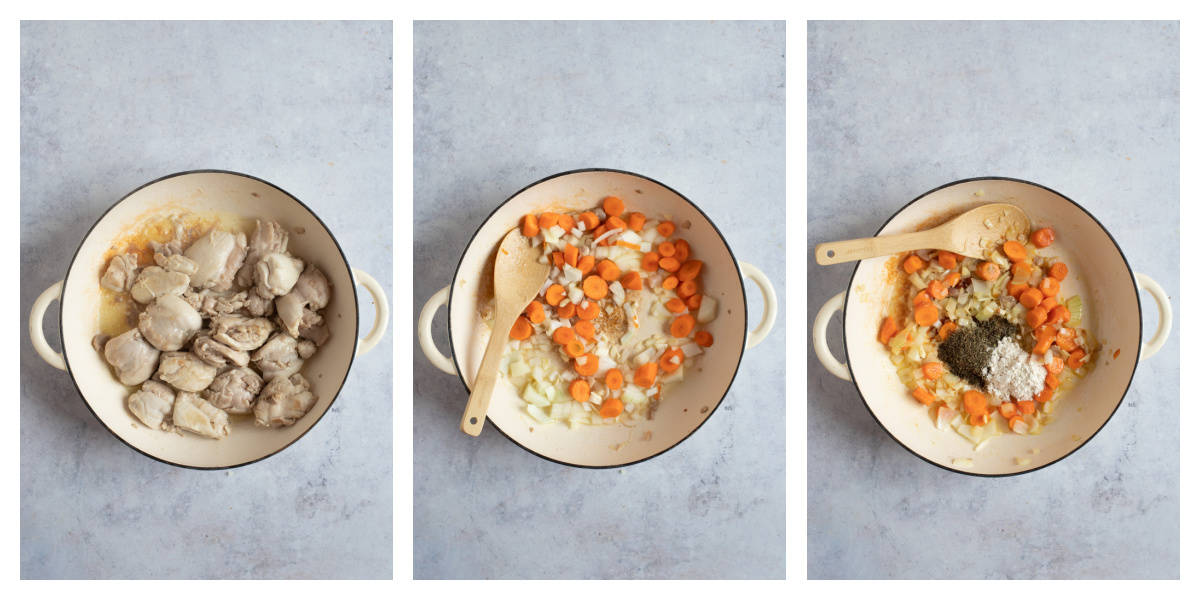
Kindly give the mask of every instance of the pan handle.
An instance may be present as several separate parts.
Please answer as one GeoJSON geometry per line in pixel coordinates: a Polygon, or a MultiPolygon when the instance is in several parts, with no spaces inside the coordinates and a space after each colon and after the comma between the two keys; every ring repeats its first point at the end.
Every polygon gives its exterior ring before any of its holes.
{"type": "Polygon", "coordinates": [[[845,298],[845,292],[841,292],[833,297],[824,304],[818,312],[813,322],[813,343],[817,358],[830,373],[839,378],[847,381],[851,380],[849,369],[846,364],[838,361],[831,352],[827,340],[827,328],[835,312],[843,306],[845,298]]]}
{"type": "Polygon", "coordinates": [[[752,348],[762,342],[769,334],[773,327],[777,314],[778,306],[776,294],[772,284],[765,274],[760,269],[753,265],[739,260],[739,266],[744,275],[757,285],[763,298],[764,307],[762,316],[758,325],[747,336],[746,349],[752,348]]]}
{"type": "Polygon", "coordinates": [[[427,359],[437,368],[452,375],[457,373],[453,361],[441,353],[434,342],[432,334],[432,321],[438,309],[448,303],[450,286],[446,286],[439,290],[426,302],[421,311],[418,322],[417,331],[420,346],[427,359]]]}
{"type": "Polygon", "coordinates": [[[366,353],[376,346],[386,332],[390,312],[386,293],[380,285],[372,276],[358,268],[351,268],[356,284],[365,287],[372,297],[375,307],[375,320],[371,329],[365,338],[358,340],[356,353],[361,355],[366,353]]]}
{"type": "Polygon", "coordinates": [[[42,359],[52,366],[60,370],[66,370],[65,360],[62,354],[53,350],[47,341],[42,327],[45,314],[50,304],[56,300],[60,300],[64,281],[60,280],[46,289],[35,301],[32,305],[29,322],[29,331],[32,344],[35,350],[42,359]]]}
{"type": "Polygon", "coordinates": [[[1156,303],[1159,315],[1158,327],[1153,337],[1147,342],[1143,342],[1139,361],[1150,358],[1159,351],[1169,337],[1172,325],[1172,311],[1167,293],[1155,280],[1142,273],[1134,273],[1138,288],[1147,292],[1153,297],[1156,303]]]}

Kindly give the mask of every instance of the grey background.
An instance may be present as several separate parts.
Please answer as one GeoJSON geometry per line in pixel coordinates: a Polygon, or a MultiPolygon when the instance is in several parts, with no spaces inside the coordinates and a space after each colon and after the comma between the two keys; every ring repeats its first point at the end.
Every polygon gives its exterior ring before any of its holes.
{"type": "MultiPolygon", "coordinates": [[[[24,22],[21,28],[21,323],[37,294],[62,277],[83,235],[110,205],[139,185],[169,173],[196,168],[221,168],[248,173],[275,183],[307,203],[338,238],[351,264],[371,274],[391,290],[392,30],[391,23],[24,22]]],[[[21,350],[21,574],[23,578],[390,578],[392,561],[392,455],[391,334],[369,354],[357,358],[337,402],[315,428],[285,451],[258,463],[230,471],[205,472],[172,467],[147,458],[118,441],[89,413],[67,375],[41,362],[23,334],[21,350]]],[[[46,333],[58,348],[57,303],[47,312],[46,333]]],[[[369,296],[360,291],[364,335],[374,318],[369,296]]]]}
{"type": "MultiPolygon", "coordinates": [[[[765,269],[784,303],[784,26],[782,22],[494,23],[416,22],[414,29],[414,254],[414,319],[427,298],[450,281],[458,259],[474,230],[498,204],[522,187],[551,174],[586,166],[631,170],[662,181],[696,202],[723,231],[737,257],[765,269]]],[[[457,427],[467,396],[461,381],[430,366],[414,341],[414,577],[421,578],[778,578],[784,576],[784,314],[780,313],[773,335],[746,354],[728,397],[706,424],[678,447],[647,462],[617,470],[590,470],[559,466],[528,453],[488,426],[477,440],[461,434],[457,427]]],[[[435,340],[448,353],[444,309],[434,321],[435,340]]],[[[755,286],[748,284],[751,321],[756,322],[762,306],[755,286]]]]}
{"type": "MultiPolygon", "coordinates": [[[[1146,272],[1164,286],[1179,314],[1179,27],[1175,22],[1105,23],[811,22],[808,31],[808,324],[825,301],[846,287],[854,264],[818,268],[812,257],[815,243],[871,235],[902,205],[933,187],[966,177],[1003,174],[1048,185],[1083,205],[1110,230],[1135,270],[1146,272]]],[[[1098,436],[1066,460],[1037,472],[1013,478],[986,479],[953,474],[923,462],[891,440],[870,416],[852,385],[828,374],[808,352],[808,576],[814,578],[1171,578],[1179,577],[1179,318],[1161,352],[1140,365],[1122,406],[1098,436]]],[[[1158,324],[1153,299],[1142,294],[1146,339],[1158,324]]],[[[830,333],[835,355],[842,356],[841,342],[830,333]]],[[[840,312],[829,331],[841,331],[840,312]]]]}

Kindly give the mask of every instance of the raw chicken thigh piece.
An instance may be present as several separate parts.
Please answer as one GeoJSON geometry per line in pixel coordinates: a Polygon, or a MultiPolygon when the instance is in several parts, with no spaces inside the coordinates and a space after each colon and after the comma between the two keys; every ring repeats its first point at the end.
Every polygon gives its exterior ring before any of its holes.
{"type": "Polygon", "coordinates": [[[160,350],[167,351],[179,350],[202,326],[202,316],[191,306],[179,296],[168,295],[159,297],[140,314],[138,328],[147,341],[160,350]]]}
{"type": "Polygon", "coordinates": [[[296,373],[286,377],[281,377],[271,380],[263,389],[254,407],[255,421],[258,426],[269,427],[290,426],[307,413],[316,403],[318,397],[310,391],[310,384],[301,374],[296,373]]]}
{"type": "Polygon", "coordinates": [[[285,378],[299,371],[304,362],[299,353],[297,339],[283,332],[277,333],[252,355],[251,359],[267,381],[271,381],[280,377],[285,378]]]}
{"type": "Polygon", "coordinates": [[[192,350],[199,358],[216,367],[223,367],[229,364],[245,367],[249,362],[249,354],[244,351],[234,349],[215,340],[205,333],[197,336],[192,345],[192,350]]]}
{"type": "Polygon", "coordinates": [[[100,282],[102,286],[117,293],[127,291],[134,282],[138,267],[138,260],[135,254],[129,253],[112,257],[100,282]]]}
{"type": "Polygon", "coordinates": [[[148,304],[158,297],[169,295],[179,295],[188,290],[189,278],[187,274],[167,270],[158,266],[149,266],[142,270],[130,289],[130,293],[137,302],[144,304],[148,304]]]}
{"type": "Polygon", "coordinates": [[[330,287],[326,276],[310,262],[289,293],[276,299],[276,311],[282,324],[288,332],[294,337],[299,335],[299,326],[305,308],[316,310],[322,309],[328,304],[330,296],[330,287]]]}
{"type": "Polygon", "coordinates": [[[266,317],[274,314],[274,303],[273,298],[265,298],[254,292],[249,292],[244,305],[246,312],[252,316],[261,317],[266,317]]]}
{"type": "Polygon", "coordinates": [[[328,327],[325,323],[322,315],[307,308],[303,310],[301,319],[298,325],[298,330],[300,337],[310,340],[318,346],[324,344],[330,336],[328,327]]]}
{"type": "Polygon", "coordinates": [[[170,430],[170,419],[175,398],[175,391],[165,384],[152,380],[148,380],[142,384],[140,391],[133,392],[127,399],[128,409],[143,423],[152,429],[170,430]]]}
{"type": "Polygon", "coordinates": [[[264,383],[263,379],[253,370],[245,367],[239,367],[228,370],[218,375],[211,385],[202,392],[202,396],[216,407],[226,411],[231,414],[249,414],[264,383]]]}
{"type": "Polygon", "coordinates": [[[218,369],[189,352],[168,352],[163,354],[156,374],[157,378],[169,384],[178,390],[190,392],[199,392],[210,386],[217,374],[218,369]]]}
{"type": "Polygon", "coordinates": [[[255,266],[254,280],[256,285],[255,290],[260,297],[271,298],[289,293],[299,278],[304,265],[304,261],[277,252],[273,252],[262,257],[255,266]]]}
{"type": "Polygon", "coordinates": [[[120,382],[125,385],[137,385],[147,380],[154,373],[159,357],[159,350],[147,342],[139,330],[135,328],[128,331],[109,340],[104,347],[104,355],[106,360],[114,369],[120,382]]]}
{"type": "Polygon", "coordinates": [[[271,253],[286,253],[288,245],[288,235],[285,229],[274,221],[268,221],[256,220],[255,232],[250,236],[248,253],[244,264],[237,274],[237,285],[244,287],[254,286],[254,273],[255,267],[260,258],[271,253]]]}
{"type": "Polygon", "coordinates": [[[229,431],[229,418],[226,412],[214,406],[193,392],[181,391],[176,397],[173,414],[173,423],[178,427],[209,438],[220,439],[228,435],[229,431]]]}
{"type": "Polygon", "coordinates": [[[274,328],[270,321],[264,318],[250,318],[234,315],[221,315],[211,318],[212,335],[213,339],[236,350],[249,351],[254,350],[262,346],[274,328]]]}
{"type": "Polygon", "coordinates": [[[187,248],[184,255],[197,263],[197,270],[191,280],[191,286],[219,291],[228,290],[232,285],[234,277],[244,260],[247,252],[245,235],[240,233],[235,235],[214,228],[187,248]]]}

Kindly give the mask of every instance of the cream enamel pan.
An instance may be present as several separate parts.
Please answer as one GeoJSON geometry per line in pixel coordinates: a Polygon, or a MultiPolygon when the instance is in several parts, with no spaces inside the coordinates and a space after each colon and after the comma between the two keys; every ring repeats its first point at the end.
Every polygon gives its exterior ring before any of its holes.
{"type": "Polygon", "coordinates": [[[1114,415],[1131,383],[1137,364],[1155,354],[1169,336],[1172,318],[1169,300],[1161,287],[1148,276],[1133,271],[1110,233],[1079,204],[1044,186],[1016,179],[988,177],[957,181],[927,192],[903,207],[880,228],[876,235],[912,232],[929,219],[956,215],[983,204],[1001,201],[1018,205],[1027,213],[1035,227],[1049,224],[1057,234],[1054,244],[1042,253],[1063,258],[1071,270],[1061,292],[1064,298],[1079,294],[1085,306],[1082,327],[1089,329],[1104,346],[1095,357],[1100,364],[1060,401],[1053,420],[1039,435],[1023,436],[1009,433],[992,439],[980,450],[954,432],[937,430],[926,409],[910,397],[876,336],[892,290],[884,256],[859,262],[845,291],[834,296],[818,311],[812,328],[816,357],[831,374],[853,383],[869,412],[894,440],[918,457],[949,470],[970,475],[997,476],[1023,474],[1055,463],[1086,444],[1114,415]],[[1157,303],[1159,327],[1148,343],[1142,343],[1142,307],[1138,290],[1145,290],[1157,303]],[[839,308],[844,311],[842,336],[848,362],[840,363],[829,351],[827,336],[830,319],[839,308]]]}
{"type": "MultiPolygon", "coordinates": [[[[640,211],[653,218],[670,217],[679,227],[679,235],[690,242],[693,256],[705,262],[704,281],[705,293],[719,300],[719,316],[708,327],[717,341],[680,383],[670,390],[654,418],[634,426],[585,426],[572,430],[561,424],[533,425],[525,415],[524,404],[514,387],[503,380],[497,386],[488,411],[488,421],[513,442],[538,456],[563,464],[582,467],[617,467],[642,461],[669,450],[691,435],[715,412],[733,381],[744,351],[764,339],[773,325],[777,308],[772,284],[757,267],[737,261],[720,231],[697,206],[682,195],[657,181],[629,172],[604,169],[587,169],[557,174],[532,184],[506,200],[484,221],[466,247],[450,285],[435,293],[424,306],[417,325],[422,350],[436,367],[459,378],[470,390],[490,331],[479,315],[480,285],[487,263],[502,237],[517,225],[522,215],[550,210],[569,211],[595,207],[604,196],[613,195],[623,198],[629,211],[640,211]],[[758,325],[749,332],[743,276],[756,283],[764,298],[764,314],[758,325]],[[447,304],[451,357],[444,356],[434,344],[431,330],[433,317],[440,306],[447,304]]],[[[465,404],[467,395],[443,400],[465,404]]]]}
{"type": "Polygon", "coordinates": [[[352,269],[332,233],[308,207],[279,187],[251,176],[228,171],[202,170],[169,175],[141,186],[110,207],[84,237],[72,260],[64,280],[49,287],[32,305],[29,327],[34,348],[47,363],[68,373],[90,411],[114,436],[145,455],[173,465],[201,469],[221,469],[245,465],[277,453],[301,438],[327,413],[348,375],[355,355],[367,353],[385,333],[388,317],[386,293],[372,277],[357,269],[352,269]],[[132,230],[149,215],[170,208],[205,214],[219,214],[278,221],[290,234],[290,252],[323,270],[332,285],[332,297],[324,313],[332,337],[305,363],[302,373],[311,382],[318,404],[293,426],[273,429],[255,427],[251,421],[236,420],[229,436],[222,441],[152,430],[140,424],[124,405],[131,390],[118,382],[101,355],[90,344],[98,329],[101,297],[99,279],[105,267],[105,255],[113,241],[132,230]],[[41,327],[46,310],[52,301],[60,300],[61,355],[48,345],[41,327]],[[359,308],[356,284],[366,288],[375,304],[375,322],[368,336],[358,340],[359,308]]]}

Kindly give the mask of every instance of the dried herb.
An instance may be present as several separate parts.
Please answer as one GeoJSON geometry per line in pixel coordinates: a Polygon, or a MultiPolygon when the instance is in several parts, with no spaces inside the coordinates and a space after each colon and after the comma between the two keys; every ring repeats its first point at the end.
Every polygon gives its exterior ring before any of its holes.
{"type": "Polygon", "coordinates": [[[1006,337],[1016,336],[1019,331],[1018,326],[1000,317],[993,317],[981,323],[977,322],[971,326],[955,329],[938,348],[938,357],[950,370],[955,375],[982,389],[986,387],[983,371],[989,363],[991,355],[999,341],[1006,337]]]}

